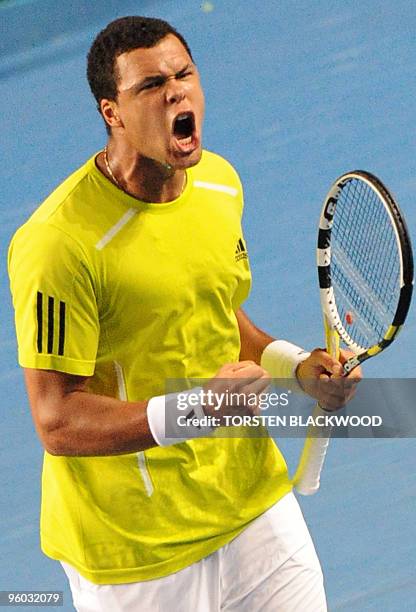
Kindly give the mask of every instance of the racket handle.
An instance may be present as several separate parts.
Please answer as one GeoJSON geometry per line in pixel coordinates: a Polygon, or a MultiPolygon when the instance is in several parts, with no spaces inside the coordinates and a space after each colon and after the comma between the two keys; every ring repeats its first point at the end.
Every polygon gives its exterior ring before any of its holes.
{"type": "MultiPolygon", "coordinates": [[[[318,491],[320,484],[320,477],[330,439],[332,428],[331,426],[322,427],[314,426],[309,426],[304,445],[297,469],[293,479],[293,483],[296,490],[303,495],[312,495],[318,491]]],[[[327,414],[317,403],[313,412],[314,419],[319,416],[327,414]]]]}

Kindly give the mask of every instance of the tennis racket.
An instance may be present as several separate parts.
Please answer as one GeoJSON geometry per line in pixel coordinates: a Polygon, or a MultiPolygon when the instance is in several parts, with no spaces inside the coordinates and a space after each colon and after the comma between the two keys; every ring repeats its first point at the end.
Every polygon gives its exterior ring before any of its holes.
{"type": "MultiPolygon", "coordinates": [[[[334,356],[338,355],[340,341],[355,354],[343,366],[345,375],[366,360],[380,353],[393,342],[404,323],[410,306],[413,284],[413,261],[411,243],[404,218],[392,195],[378,178],[366,171],[351,171],[339,177],[331,187],[322,208],[318,231],[317,260],[321,304],[324,320],[327,351],[334,356]]],[[[331,433],[331,427],[313,427],[307,434],[298,467],[293,480],[295,487],[300,494],[309,495],[317,491],[331,433]]],[[[325,414],[317,403],[313,415],[325,414]]]]}

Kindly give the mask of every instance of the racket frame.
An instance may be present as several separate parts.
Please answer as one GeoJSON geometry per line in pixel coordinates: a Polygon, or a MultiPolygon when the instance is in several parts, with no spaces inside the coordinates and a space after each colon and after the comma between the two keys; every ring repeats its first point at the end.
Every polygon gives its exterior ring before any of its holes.
{"type": "Polygon", "coordinates": [[[317,252],[317,260],[321,305],[323,313],[327,320],[329,326],[336,330],[340,338],[355,354],[344,365],[344,371],[346,375],[367,359],[381,352],[391,344],[399,332],[404,322],[408,312],[412,295],[413,281],[413,260],[410,239],[404,219],[398,206],[389,191],[377,177],[367,171],[355,170],[342,175],[332,185],[327,195],[322,208],[319,224],[317,252]],[[338,312],[331,277],[331,232],[338,199],[346,185],[353,179],[364,181],[379,197],[391,221],[397,244],[400,262],[400,294],[394,318],[384,335],[377,343],[369,347],[362,347],[351,338],[344,326],[338,312]]]}
{"type": "MultiPolygon", "coordinates": [[[[365,360],[381,352],[394,341],[405,320],[410,306],[413,284],[413,260],[411,244],[406,225],[400,210],[391,194],[378,178],[368,172],[357,170],[342,175],[334,183],[328,193],[321,211],[318,235],[317,260],[321,303],[324,320],[327,353],[338,357],[340,339],[356,354],[343,365],[345,376],[365,360]],[[370,347],[362,347],[355,343],[344,327],[338,312],[331,277],[331,229],[338,199],[344,187],[352,179],[362,180],[374,190],[381,200],[393,225],[400,258],[400,294],[395,315],[392,322],[379,342],[370,347]]],[[[314,494],[320,487],[320,477],[330,439],[332,427],[328,426],[324,428],[314,427],[307,434],[293,483],[298,492],[304,495],[314,494]]],[[[322,410],[319,404],[315,405],[314,416],[322,410]]]]}

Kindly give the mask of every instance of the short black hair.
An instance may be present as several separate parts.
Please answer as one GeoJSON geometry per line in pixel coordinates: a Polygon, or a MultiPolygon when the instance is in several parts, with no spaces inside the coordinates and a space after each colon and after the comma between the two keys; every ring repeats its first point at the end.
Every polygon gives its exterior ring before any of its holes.
{"type": "Polygon", "coordinates": [[[181,34],[166,21],[159,19],[140,16],[127,16],[115,20],[108,24],[96,37],[88,53],[87,60],[87,76],[90,88],[96,100],[100,114],[100,101],[104,98],[115,100],[117,95],[117,75],[115,71],[115,60],[120,54],[139,48],[151,48],[168,35],[172,34],[178,38],[193,61],[192,55],[189,46],[181,34]]]}

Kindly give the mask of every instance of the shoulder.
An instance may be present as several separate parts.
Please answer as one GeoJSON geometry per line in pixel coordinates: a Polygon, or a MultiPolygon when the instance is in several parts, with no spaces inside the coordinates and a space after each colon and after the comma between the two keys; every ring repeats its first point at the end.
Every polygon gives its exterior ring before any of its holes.
{"type": "Polygon", "coordinates": [[[231,163],[219,154],[204,149],[200,162],[195,168],[195,179],[225,184],[227,186],[237,189],[238,193],[242,191],[241,181],[237,171],[231,163]]]}
{"type": "Polygon", "coordinates": [[[90,269],[90,259],[80,244],[71,236],[49,222],[42,223],[28,222],[18,229],[11,240],[8,251],[8,271],[12,286],[26,282],[36,276],[48,276],[64,280],[77,274],[81,267],[90,269]]]}
{"type": "Polygon", "coordinates": [[[55,223],[62,215],[62,207],[68,208],[72,206],[78,201],[88,199],[88,192],[93,178],[94,156],[67,177],[62,183],[58,185],[33,213],[26,223],[41,223],[53,220],[55,223]]]}
{"type": "Polygon", "coordinates": [[[43,202],[32,214],[23,225],[18,228],[11,240],[9,248],[9,260],[14,252],[21,251],[28,254],[35,249],[38,255],[42,254],[47,257],[54,253],[75,252],[79,255],[84,249],[88,250],[88,243],[85,239],[86,228],[90,227],[89,220],[89,214],[93,220],[95,206],[89,206],[97,199],[94,195],[96,191],[92,174],[91,167],[94,163],[93,157],[82,166],[65,179],[43,202]]]}
{"type": "Polygon", "coordinates": [[[43,253],[46,257],[59,251],[62,252],[69,249],[81,251],[81,246],[75,238],[66,232],[60,227],[55,225],[49,220],[42,222],[30,220],[17,229],[10,242],[9,249],[9,258],[16,250],[23,250],[29,254],[34,248],[39,253],[43,253]]]}
{"type": "Polygon", "coordinates": [[[77,202],[85,201],[85,188],[89,171],[90,160],[64,180],[44,201],[33,213],[26,222],[17,229],[10,242],[8,252],[8,269],[11,277],[15,272],[21,274],[32,273],[32,269],[51,269],[59,266],[64,267],[70,264],[72,268],[82,260],[88,259],[85,255],[86,250],[77,230],[83,226],[76,212],[77,202]]]}

